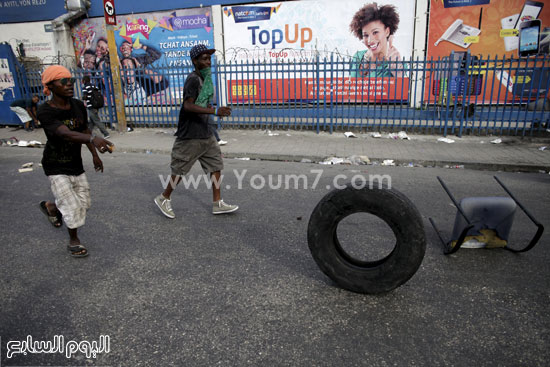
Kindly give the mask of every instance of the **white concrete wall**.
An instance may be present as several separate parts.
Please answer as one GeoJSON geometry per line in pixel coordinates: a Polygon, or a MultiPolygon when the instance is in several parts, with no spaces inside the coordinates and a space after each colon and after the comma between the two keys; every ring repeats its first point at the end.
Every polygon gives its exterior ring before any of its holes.
{"type": "MultiPolygon", "coordinates": [[[[428,0],[416,0],[415,21],[414,31],[413,56],[414,60],[424,60],[426,53],[426,44],[428,37],[427,27],[428,19],[428,0]]],[[[416,107],[421,107],[421,101],[423,97],[423,93],[421,93],[423,80],[416,78],[417,72],[412,76],[411,85],[411,92],[416,89],[417,93],[412,92],[410,102],[411,106],[416,107]]]]}
{"type": "Polygon", "coordinates": [[[74,48],[74,44],[72,36],[71,28],[66,24],[62,26],[54,29],[54,56],[60,58],[59,63],[67,67],[76,67],[76,60],[74,48]]]}
{"type": "MultiPolygon", "coordinates": [[[[216,57],[217,55],[219,61],[225,62],[224,57],[224,43],[223,20],[223,13],[221,5],[214,5],[210,8],[212,9],[212,14],[214,34],[214,42],[215,48],[220,52],[216,52],[216,57]]],[[[218,85],[218,89],[221,93],[221,95],[217,96],[217,100],[218,104],[222,106],[227,104],[226,88],[221,88],[218,85]]],[[[221,85],[224,86],[226,85],[226,79],[225,75],[220,75],[219,80],[221,85]]]]}

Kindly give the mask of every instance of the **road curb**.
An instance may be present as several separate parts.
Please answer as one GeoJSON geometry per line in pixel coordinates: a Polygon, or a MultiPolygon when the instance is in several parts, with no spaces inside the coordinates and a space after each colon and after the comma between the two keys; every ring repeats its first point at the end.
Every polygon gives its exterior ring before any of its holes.
{"type": "MultiPolygon", "coordinates": [[[[519,172],[533,173],[550,172],[550,165],[513,164],[484,162],[444,161],[446,160],[426,160],[412,159],[408,160],[394,159],[395,166],[408,166],[411,164],[416,167],[420,166],[425,167],[432,167],[456,169],[468,169],[486,171],[519,172]]],[[[251,160],[258,160],[288,162],[293,162],[318,163],[323,161],[328,157],[320,156],[311,156],[283,154],[263,154],[242,152],[238,153],[233,152],[227,153],[222,153],[224,158],[229,159],[249,158],[251,160]]],[[[119,148],[118,151],[135,153],[158,154],[171,154],[171,149],[154,149],[132,148],[119,148]]],[[[369,157],[372,166],[375,161],[379,164],[389,158],[385,157],[369,157]]]]}

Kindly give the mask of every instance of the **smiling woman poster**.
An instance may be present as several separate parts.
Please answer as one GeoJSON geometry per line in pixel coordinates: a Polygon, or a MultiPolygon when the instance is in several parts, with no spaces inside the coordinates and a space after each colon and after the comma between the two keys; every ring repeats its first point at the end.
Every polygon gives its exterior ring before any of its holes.
{"type": "MultiPolygon", "coordinates": [[[[390,1],[386,0],[377,1],[378,7],[389,6],[399,18],[398,26],[392,25],[391,34],[372,41],[364,40],[362,26],[359,34],[350,26],[357,12],[373,1],[349,0],[342,2],[323,0],[307,0],[303,1],[261,3],[250,6],[223,6],[223,20],[225,55],[226,60],[257,64],[262,62],[287,63],[307,61],[313,65],[319,60],[322,68],[331,69],[326,63],[335,62],[331,72],[321,72],[320,79],[304,68],[297,78],[289,79],[281,72],[262,73],[259,65],[248,74],[232,75],[233,79],[227,86],[230,100],[245,103],[253,101],[259,103],[272,100],[285,101],[297,99],[310,101],[334,98],[342,102],[404,101],[408,99],[409,82],[403,70],[397,70],[403,64],[395,65],[388,64],[380,65],[379,71],[366,72],[369,63],[365,55],[370,54],[381,56],[390,50],[392,60],[401,59],[409,60],[412,54],[415,12],[415,0],[390,1]],[[255,79],[243,80],[243,76],[250,77],[257,75],[255,79]],[[391,43],[391,48],[386,47],[387,42],[391,43]],[[314,89],[320,93],[314,94],[314,89]]],[[[368,33],[374,37],[375,29],[368,33]]]]}

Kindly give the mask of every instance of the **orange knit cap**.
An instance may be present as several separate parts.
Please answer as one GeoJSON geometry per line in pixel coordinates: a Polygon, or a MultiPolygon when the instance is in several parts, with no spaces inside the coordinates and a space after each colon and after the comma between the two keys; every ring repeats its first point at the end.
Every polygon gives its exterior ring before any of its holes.
{"type": "Polygon", "coordinates": [[[64,78],[68,78],[72,77],[70,71],[66,68],[60,65],[54,65],[47,68],[42,75],[42,83],[44,87],[43,91],[46,96],[50,96],[51,92],[47,86],[47,84],[53,81],[64,78]]]}

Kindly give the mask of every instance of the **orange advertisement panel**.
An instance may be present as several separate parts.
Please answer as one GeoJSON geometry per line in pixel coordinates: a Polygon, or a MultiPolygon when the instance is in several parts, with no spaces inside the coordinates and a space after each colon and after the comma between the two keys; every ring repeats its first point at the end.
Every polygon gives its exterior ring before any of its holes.
{"type": "Polygon", "coordinates": [[[522,13],[522,19],[533,18],[538,11],[536,18],[541,21],[541,33],[546,28],[550,28],[550,3],[545,1],[539,2],[530,2],[523,0],[494,0],[488,1],[462,0],[431,0],[430,9],[428,47],[427,52],[428,59],[447,56],[453,51],[469,51],[471,55],[475,55],[494,58],[495,56],[518,57],[518,37],[513,35],[512,29],[516,29],[519,16],[522,13]],[[533,6],[529,7],[529,3],[541,3],[542,7],[533,6]],[[456,6],[457,2],[465,5],[456,6]]]}
{"type": "MultiPolygon", "coordinates": [[[[471,86],[470,91],[461,95],[480,103],[505,103],[530,100],[548,93],[548,57],[550,42],[550,4],[545,1],[513,0],[431,0],[427,54],[427,60],[448,60],[452,52],[456,54],[469,53],[472,64],[475,70],[467,75],[453,75],[449,77],[442,73],[430,76],[433,84],[453,87],[465,81],[471,86]],[[518,35],[521,24],[533,19],[540,25],[539,50],[528,57],[520,57],[520,39],[518,35]]],[[[434,101],[434,88],[425,91],[425,99],[432,93],[430,100],[434,101]]],[[[451,93],[461,94],[464,88],[456,87],[451,93]]],[[[441,103],[442,93],[436,93],[435,102],[441,103]]],[[[449,64],[439,64],[445,69],[449,64]]]]}
{"type": "Polygon", "coordinates": [[[319,101],[323,102],[344,103],[404,102],[408,100],[409,87],[409,78],[361,78],[342,77],[329,79],[322,78],[282,79],[267,79],[233,80],[228,82],[228,103],[280,103],[301,101],[306,102],[319,101]]]}

